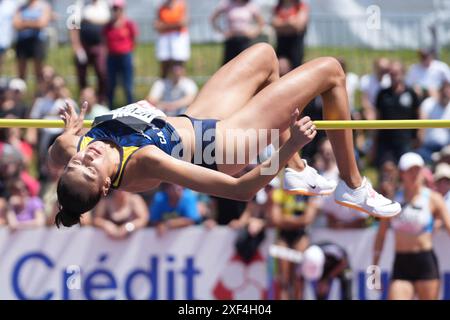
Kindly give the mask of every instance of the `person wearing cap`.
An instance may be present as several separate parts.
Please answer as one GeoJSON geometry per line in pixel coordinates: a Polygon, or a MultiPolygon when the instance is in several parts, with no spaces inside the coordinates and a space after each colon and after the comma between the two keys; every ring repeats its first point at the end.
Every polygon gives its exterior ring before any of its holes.
{"type": "Polygon", "coordinates": [[[450,82],[450,67],[445,63],[435,59],[435,52],[431,49],[422,49],[418,51],[419,63],[412,65],[406,77],[406,81],[407,85],[413,88],[420,99],[424,99],[430,96],[438,97],[438,91],[444,81],[450,82]]]}
{"type": "Polygon", "coordinates": [[[133,57],[133,52],[135,47],[136,39],[138,35],[138,28],[136,24],[125,15],[125,8],[126,4],[125,0],[114,0],[112,3],[112,20],[103,28],[103,34],[105,38],[108,49],[107,66],[108,87],[107,92],[109,107],[111,109],[115,109],[114,98],[118,78],[120,75],[125,93],[126,103],[130,104],[134,102],[133,97],[133,80],[134,76],[133,57]]]}
{"type": "Polygon", "coordinates": [[[450,145],[447,145],[438,152],[433,153],[432,156],[432,160],[433,160],[435,164],[444,163],[450,164],[450,145]]]}
{"type": "Polygon", "coordinates": [[[18,118],[26,118],[28,113],[28,109],[23,100],[25,94],[27,89],[27,85],[21,78],[16,78],[9,81],[5,94],[5,99],[0,105],[0,117],[3,118],[9,117],[18,118]]]}
{"type": "Polygon", "coordinates": [[[340,283],[341,300],[352,300],[352,272],[346,250],[338,244],[329,242],[320,242],[310,246],[304,251],[302,261],[298,269],[298,273],[306,280],[316,282],[314,289],[317,300],[323,300],[327,299],[334,279],[338,279],[340,283]]]}
{"type": "Polygon", "coordinates": [[[408,152],[401,156],[398,166],[400,171],[401,187],[394,199],[402,204],[402,212],[394,218],[380,221],[379,227],[374,246],[373,264],[377,266],[380,260],[387,229],[391,226],[395,235],[395,256],[389,291],[389,299],[412,299],[416,296],[423,300],[437,299],[439,294],[440,276],[437,258],[433,250],[432,235],[435,228],[435,220],[440,219],[450,235],[450,217],[443,198],[439,193],[424,186],[424,160],[418,153],[408,152]]]}
{"type": "Polygon", "coordinates": [[[434,175],[434,178],[436,186],[438,192],[443,196],[446,203],[447,209],[450,213],[450,164],[446,163],[441,163],[436,166],[436,167],[434,175]]]}

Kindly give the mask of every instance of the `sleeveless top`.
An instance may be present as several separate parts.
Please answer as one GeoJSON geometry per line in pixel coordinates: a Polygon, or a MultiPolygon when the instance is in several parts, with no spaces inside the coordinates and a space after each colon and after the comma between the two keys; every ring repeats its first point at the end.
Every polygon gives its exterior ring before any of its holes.
{"type": "Polygon", "coordinates": [[[422,233],[432,232],[434,223],[434,218],[430,206],[430,202],[431,190],[427,188],[422,188],[419,195],[414,202],[409,203],[405,203],[403,191],[398,192],[394,199],[402,205],[402,210],[400,214],[391,219],[391,225],[395,231],[411,234],[418,235],[422,233]]]}
{"type": "Polygon", "coordinates": [[[111,142],[119,148],[120,156],[120,162],[119,169],[113,180],[112,188],[116,189],[119,188],[127,163],[135,152],[144,147],[149,145],[153,145],[157,147],[167,154],[177,157],[182,157],[182,150],[181,139],[174,128],[165,120],[166,116],[162,111],[155,108],[146,101],[139,101],[139,102],[131,104],[104,114],[95,118],[91,130],[81,137],[78,145],[77,152],[84,149],[91,143],[95,141],[104,141],[111,142]],[[177,150],[179,154],[174,154],[177,150]]]}

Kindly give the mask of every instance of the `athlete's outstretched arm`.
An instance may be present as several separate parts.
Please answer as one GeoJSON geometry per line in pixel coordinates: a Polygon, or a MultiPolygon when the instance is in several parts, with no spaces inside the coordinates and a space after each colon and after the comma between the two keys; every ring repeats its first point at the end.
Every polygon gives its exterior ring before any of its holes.
{"type": "Polygon", "coordinates": [[[226,174],[216,171],[204,168],[190,163],[176,159],[166,154],[159,150],[153,150],[149,154],[149,158],[143,164],[145,168],[144,172],[151,172],[153,178],[180,185],[194,190],[200,192],[210,194],[217,196],[239,200],[249,200],[263,187],[271,181],[286,164],[289,159],[300,149],[314,138],[316,134],[315,127],[309,117],[305,117],[300,120],[295,122],[291,129],[291,137],[271,158],[239,178],[235,178],[226,174]],[[272,168],[275,160],[278,160],[277,167],[269,174],[263,174],[263,170],[272,168]]]}
{"type": "Polygon", "coordinates": [[[77,114],[73,106],[66,102],[65,108],[61,110],[60,114],[61,118],[64,122],[65,126],[63,134],[57,137],[53,144],[50,147],[48,153],[48,165],[55,168],[63,168],[67,163],[76,153],[80,135],[83,133],[83,120],[88,106],[86,102],[82,104],[80,115],[77,114]]]}

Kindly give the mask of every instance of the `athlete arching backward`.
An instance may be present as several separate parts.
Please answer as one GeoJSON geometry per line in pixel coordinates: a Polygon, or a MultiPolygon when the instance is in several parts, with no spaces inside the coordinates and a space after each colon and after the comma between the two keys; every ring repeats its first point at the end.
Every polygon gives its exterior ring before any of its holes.
{"type": "Polygon", "coordinates": [[[314,59],[279,79],[277,58],[272,47],[266,44],[256,44],[219,69],[205,85],[183,117],[167,117],[144,102],[137,103],[97,119],[93,128],[83,136],[81,131],[85,105],[78,116],[70,105],[61,113],[66,125],[65,131],[49,149],[50,165],[64,167],[57,189],[60,210],[55,223],[69,226],[77,223],[83,213],[92,209],[103,195],[113,188],[134,192],[146,190],[156,187],[163,181],[178,184],[197,191],[223,197],[238,199],[249,199],[263,186],[273,179],[277,172],[286,166],[284,188],[291,192],[312,195],[330,194],[335,191],[336,202],[379,217],[389,217],[398,214],[401,209],[400,205],[387,199],[375,192],[368,181],[360,175],[355,161],[351,129],[327,132],[336,156],[341,178],[338,184],[323,178],[299,157],[298,151],[316,135],[315,127],[308,117],[297,120],[300,111],[315,97],[321,94],[324,104],[324,118],[328,120],[341,120],[350,119],[345,83],[345,74],[336,59],[330,57],[314,59]],[[259,151],[278,136],[281,147],[271,158],[239,178],[230,176],[243,169],[259,151]],[[256,132],[256,135],[235,135],[236,132],[256,132]],[[243,161],[239,161],[239,155],[243,156],[243,161]]]}

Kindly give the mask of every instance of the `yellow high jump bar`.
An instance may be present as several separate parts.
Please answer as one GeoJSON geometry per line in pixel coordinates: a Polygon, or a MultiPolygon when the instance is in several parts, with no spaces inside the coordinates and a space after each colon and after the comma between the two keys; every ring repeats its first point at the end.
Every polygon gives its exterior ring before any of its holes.
{"type": "MultiPolygon", "coordinates": [[[[450,128],[450,120],[344,120],[337,121],[313,121],[318,130],[328,130],[351,129],[371,129],[375,130],[388,129],[407,129],[430,128],[450,128]]],[[[62,120],[27,119],[0,119],[0,128],[63,128],[64,124],[62,120]]],[[[84,120],[84,128],[90,128],[93,122],[92,120],[84,120]]]]}

